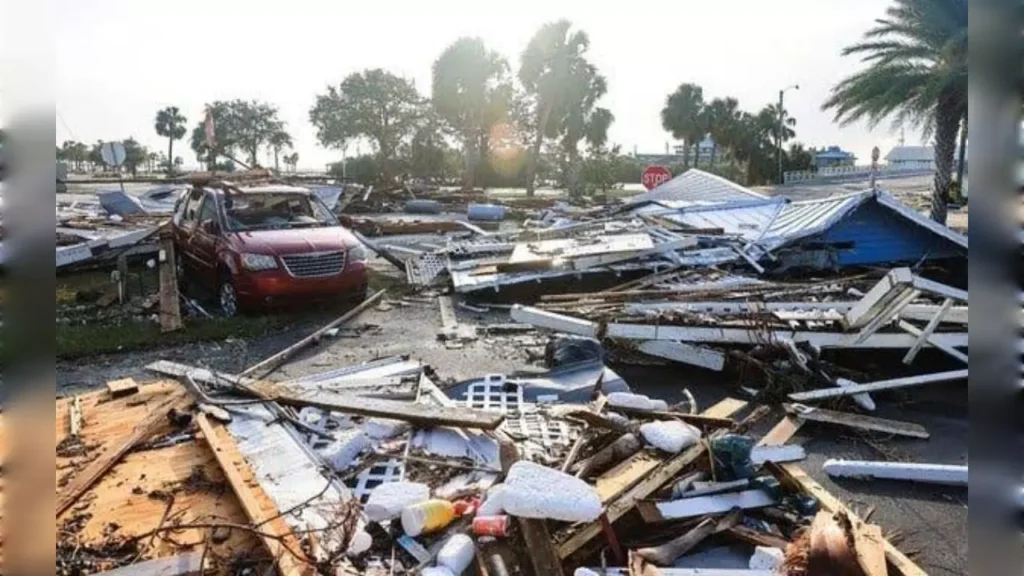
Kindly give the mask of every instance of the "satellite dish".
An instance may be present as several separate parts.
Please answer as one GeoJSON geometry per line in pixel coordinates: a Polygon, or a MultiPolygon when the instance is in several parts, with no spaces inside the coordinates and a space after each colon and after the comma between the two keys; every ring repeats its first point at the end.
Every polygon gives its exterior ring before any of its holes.
{"type": "Polygon", "coordinates": [[[122,143],[118,142],[106,142],[101,147],[101,157],[106,164],[113,167],[117,167],[122,165],[126,158],[126,152],[122,143]]]}

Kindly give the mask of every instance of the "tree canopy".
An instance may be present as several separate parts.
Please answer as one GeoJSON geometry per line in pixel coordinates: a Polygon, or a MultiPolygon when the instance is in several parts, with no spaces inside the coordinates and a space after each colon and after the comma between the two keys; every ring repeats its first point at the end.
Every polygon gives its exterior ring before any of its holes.
{"type": "MultiPolygon", "coordinates": [[[[155,120],[155,130],[158,135],[168,138],[168,147],[167,158],[172,160],[174,141],[182,139],[186,133],[186,119],[175,106],[169,106],[158,111],[155,120]]],[[[172,173],[175,165],[171,162],[167,162],[167,166],[168,173],[172,173]]]]}
{"type": "MultiPolygon", "coordinates": [[[[238,99],[229,101],[216,101],[207,105],[213,118],[217,153],[240,153],[245,155],[250,166],[258,166],[259,150],[265,146],[269,146],[272,138],[281,133],[285,133],[285,123],[278,118],[278,110],[276,106],[256,100],[245,100],[238,99]]],[[[200,161],[205,161],[208,165],[214,161],[206,141],[203,120],[193,130],[191,137],[191,146],[200,161]]]]}

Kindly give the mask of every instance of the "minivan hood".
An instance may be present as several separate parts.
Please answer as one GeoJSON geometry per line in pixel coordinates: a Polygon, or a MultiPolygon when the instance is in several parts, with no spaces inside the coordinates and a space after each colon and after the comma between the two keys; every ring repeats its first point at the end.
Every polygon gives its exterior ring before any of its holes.
{"type": "Polygon", "coordinates": [[[262,230],[234,232],[228,232],[226,236],[238,250],[243,252],[276,255],[344,250],[354,246],[358,243],[351,232],[340,226],[328,227],[262,230]]]}

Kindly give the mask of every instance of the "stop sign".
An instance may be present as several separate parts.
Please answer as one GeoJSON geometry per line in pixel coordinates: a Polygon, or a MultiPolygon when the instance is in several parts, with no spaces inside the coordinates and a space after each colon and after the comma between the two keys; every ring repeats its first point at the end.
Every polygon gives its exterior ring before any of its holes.
{"type": "Polygon", "coordinates": [[[671,173],[665,166],[647,166],[642,174],[642,183],[646,189],[650,190],[671,179],[671,173]]]}

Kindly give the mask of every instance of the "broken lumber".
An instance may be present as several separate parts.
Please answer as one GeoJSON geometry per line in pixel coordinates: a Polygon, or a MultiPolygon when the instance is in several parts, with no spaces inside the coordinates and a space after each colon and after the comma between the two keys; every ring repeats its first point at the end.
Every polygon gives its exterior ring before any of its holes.
{"type": "Polygon", "coordinates": [[[865,431],[876,432],[916,438],[926,439],[930,437],[929,432],[922,426],[915,423],[892,420],[843,412],[799,405],[787,405],[786,409],[806,421],[837,425],[865,431]]]}
{"type": "Polygon", "coordinates": [[[968,466],[898,462],[856,461],[829,459],[824,463],[823,468],[829,476],[877,479],[889,479],[958,486],[966,486],[968,482],[968,466]]]}
{"type": "Polygon", "coordinates": [[[190,377],[198,382],[220,388],[262,397],[270,401],[286,405],[307,406],[359,415],[397,419],[428,427],[449,426],[494,430],[505,420],[501,413],[476,410],[463,407],[426,405],[402,401],[366,397],[316,389],[314,384],[297,384],[275,383],[244,378],[168,361],[157,361],[147,366],[147,370],[177,378],[190,377]]]}
{"type": "Polygon", "coordinates": [[[97,576],[190,576],[203,574],[205,570],[203,557],[204,553],[200,551],[187,552],[174,556],[135,563],[130,565],[97,574],[97,576]]]}
{"type": "Polygon", "coordinates": [[[175,262],[175,253],[172,233],[169,228],[163,227],[159,233],[160,249],[158,253],[159,267],[159,319],[162,333],[183,329],[178,288],[177,268],[175,262]]]}
{"type": "Polygon", "coordinates": [[[804,421],[787,415],[761,438],[756,446],[777,446],[786,444],[799,429],[803,425],[804,421]]]}
{"type": "Polygon", "coordinates": [[[760,508],[775,505],[778,501],[758,488],[741,492],[718,494],[685,498],[664,502],[640,502],[637,507],[645,522],[654,523],[690,518],[711,514],[720,514],[735,508],[744,510],[760,508]]]}
{"type": "MultiPolygon", "coordinates": [[[[937,340],[932,333],[922,330],[904,320],[897,320],[897,326],[917,338],[911,351],[919,350],[922,343],[927,343],[951,357],[966,364],[968,363],[968,355],[960,351],[937,340]]],[[[912,361],[913,356],[908,352],[908,355],[912,361]]],[[[905,356],[904,363],[909,364],[905,356]]]]}
{"type": "Polygon", "coordinates": [[[532,307],[517,305],[513,306],[510,313],[513,320],[538,327],[561,332],[596,338],[598,333],[598,325],[593,322],[542,310],[532,307]]]}
{"type": "Polygon", "coordinates": [[[546,520],[517,517],[519,528],[525,542],[534,571],[536,575],[562,576],[563,572],[561,561],[554,548],[552,539],[548,529],[546,520]]]}
{"type": "Polygon", "coordinates": [[[963,369],[923,375],[918,375],[838,388],[820,389],[789,394],[789,399],[800,402],[837,397],[917,386],[934,383],[964,379],[968,378],[968,369],[963,369]]]}
{"type": "Polygon", "coordinates": [[[85,468],[78,472],[72,481],[58,492],[57,497],[56,516],[60,516],[66,510],[136,445],[153,435],[162,428],[168,425],[167,414],[171,409],[183,410],[188,406],[189,398],[184,392],[175,392],[149,412],[145,419],[138,423],[127,436],[112,443],[95,459],[88,464],[85,468]]]}
{"type": "Polygon", "coordinates": [[[83,418],[81,397],[76,395],[73,399],[69,411],[69,436],[76,437],[80,435],[82,426],[83,418]]]}
{"type": "Polygon", "coordinates": [[[671,566],[679,558],[695,547],[710,535],[724,531],[737,525],[742,520],[742,513],[739,509],[735,509],[721,518],[708,517],[686,533],[659,546],[655,547],[643,548],[636,550],[636,554],[648,561],[659,566],[671,566]]]}
{"type": "Polygon", "coordinates": [[[276,563],[281,576],[311,576],[316,573],[314,566],[303,555],[301,543],[293,533],[282,515],[268,495],[263,491],[235,441],[224,427],[213,425],[204,414],[198,414],[196,420],[202,433],[251,523],[259,527],[264,545],[276,563]]]}
{"type": "MultiPolygon", "coordinates": [[[[778,466],[769,468],[783,486],[798,486],[803,493],[813,497],[819,501],[822,509],[830,513],[843,512],[853,521],[859,520],[858,516],[848,509],[844,504],[808,475],[798,466],[794,464],[782,464],[778,466]]],[[[886,561],[895,569],[895,573],[904,576],[927,576],[927,574],[888,540],[883,540],[886,561]]]]}
{"type": "Polygon", "coordinates": [[[646,354],[686,364],[718,371],[723,371],[725,360],[725,354],[716,350],[692,345],[682,342],[662,340],[652,340],[639,343],[638,349],[646,354]]]}
{"type": "Polygon", "coordinates": [[[858,519],[851,519],[853,531],[855,551],[859,565],[866,576],[888,576],[888,571],[886,561],[881,527],[863,522],[858,519]]]}
{"type": "Polygon", "coordinates": [[[342,325],[358,315],[381,298],[386,291],[382,289],[367,298],[360,304],[298,342],[248,368],[238,375],[243,376],[249,376],[261,379],[271,373],[300,350],[317,341],[329,330],[342,325]]]}
{"type": "Polygon", "coordinates": [[[134,379],[130,378],[107,381],[106,386],[110,394],[111,398],[118,398],[137,393],[139,389],[138,385],[134,379]]]}
{"type": "MultiPolygon", "coordinates": [[[[606,506],[604,515],[609,525],[615,522],[635,507],[638,502],[646,499],[657,490],[699,459],[706,451],[704,445],[698,444],[656,465],[640,478],[636,484],[606,506]]],[[[557,548],[558,556],[563,560],[579,550],[602,532],[601,521],[595,521],[578,528],[566,541],[559,544],[557,548]]],[[[707,416],[728,417],[746,407],[746,402],[731,398],[726,398],[702,413],[707,416]]]]}

